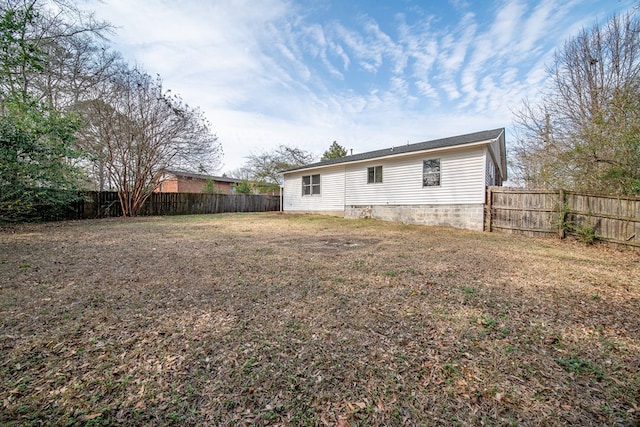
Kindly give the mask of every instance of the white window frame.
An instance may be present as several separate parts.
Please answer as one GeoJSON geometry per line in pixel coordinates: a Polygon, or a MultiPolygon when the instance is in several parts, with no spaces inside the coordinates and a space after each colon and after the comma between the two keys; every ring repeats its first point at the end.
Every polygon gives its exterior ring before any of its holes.
{"type": "Polygon", "coordinates": [[[382,164],[377,166],[367,167],[367,183],[370,184],[382,183],[383,181],[383,168],[382,164]]]}
{"type": "Polygon", "coordinates": [[[306,175],[302,176],[302,196],[316,196],[321,194],[321,190],[320,183],[321,183],[320,174],[315,174],[311,175],[306,175]]]}

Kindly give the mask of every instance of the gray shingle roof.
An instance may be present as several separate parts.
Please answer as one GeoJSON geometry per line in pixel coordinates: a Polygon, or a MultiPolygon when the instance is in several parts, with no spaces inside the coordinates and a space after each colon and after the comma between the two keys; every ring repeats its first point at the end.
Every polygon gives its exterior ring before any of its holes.
{"type": "Polygon", "coordinates": [[[374,159],[394,155],[457,146],[478,142],[492,140],[498,138],[504,132],[504,128],[489,130],[468,134],[434,140],[404,145],[399,145],[394,147],[351,155],[339,158],[322,161],[282,171],[284,173],[305,169],[344,163],[374,159]]]}

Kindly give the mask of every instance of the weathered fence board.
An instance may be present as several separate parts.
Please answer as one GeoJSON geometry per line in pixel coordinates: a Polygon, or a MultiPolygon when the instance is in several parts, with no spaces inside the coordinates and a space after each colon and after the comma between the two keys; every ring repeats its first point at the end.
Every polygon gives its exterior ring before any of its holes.
{"type": "Polygon", "coordinates": [[[567,192],[565,202],[569,208],[567,212],[568,220],[581,226],[588,226],[593,227],[599,239],[607,241],[640,247],[640,198],[619,197],[567,192]]]}
{"type": "Polygon", "coordinates": [[[502,187],[488,187],[485,211],[485,230],[520,234],[532,236],[540,236],[563,235],[562,223],[568,223],[576,227],[592,227],[600,240],[640,247],[640,197],[622,197],[573,192],[561,190],[536,190],[502,187]]]}
{"type": "Polygon", "coordinates": [[[556,191],[543,190],[529,191],[524,192],[520,189],[516,189],[501,187],[489,187],[487,194],[487,216],[488,230],[528,235],[532,236],[549,235],[557,233],[557,228],[554,224],[558,214],[557,198],[558,194],[556,191]]]}
{"type": "MultiPolygon", "coordinates": [[[[140,214],[144,216],[165,215],[208,214],[231,212],[257,212],[276,211],[280,210],[280,196],[236,194],[238,195],[191,193],[153,193],[145,203],[140,214]]],[[[86,192],[84,198],[71,209],[68,219],[106,218],[123,216],[117,192],[86,192]]]]}

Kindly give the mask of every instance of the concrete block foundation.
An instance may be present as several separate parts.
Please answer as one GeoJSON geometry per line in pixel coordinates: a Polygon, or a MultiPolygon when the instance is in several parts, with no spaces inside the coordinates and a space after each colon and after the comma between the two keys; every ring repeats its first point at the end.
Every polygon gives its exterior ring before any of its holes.
{"type": "Polygon", "coordinates": [[[344,217],[353,219],[364,218],[370,218],[379,220],[400,222],[408,224],[443,226],[482,231],[484,220],[484,204],[462,204],[458,205],[353,205],[345,206],[344,217]]]}

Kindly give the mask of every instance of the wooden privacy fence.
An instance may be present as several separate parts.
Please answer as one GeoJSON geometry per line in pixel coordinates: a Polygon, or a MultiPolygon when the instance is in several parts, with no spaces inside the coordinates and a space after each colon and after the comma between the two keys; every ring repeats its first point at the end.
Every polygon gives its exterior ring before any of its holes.
{"type": "Polygon", "coordinates": [[[563,236],[568,223],[574,228],[591,227],[599,240],[640,247],[640,197],[600,195],[560,190],[536,190],[502,187],[488,187],[485,208],[485,231],[494,231],[521,234],[532,236],[563,236]]]}
{"type": "MultiPolygon", "coordinates": [[[[280,196],[238,194],[234,195],[195,193],[153,193],[146,201],[140,214],[144,216],[165,215],[206,214],[234,212],[257,212],[276,211],[280,210],[280,196]]],[[[86,192],[84,198],[75,205],[70,211],[70,219],[106,218],[123,216],[117,192],[86,192]]]]}

